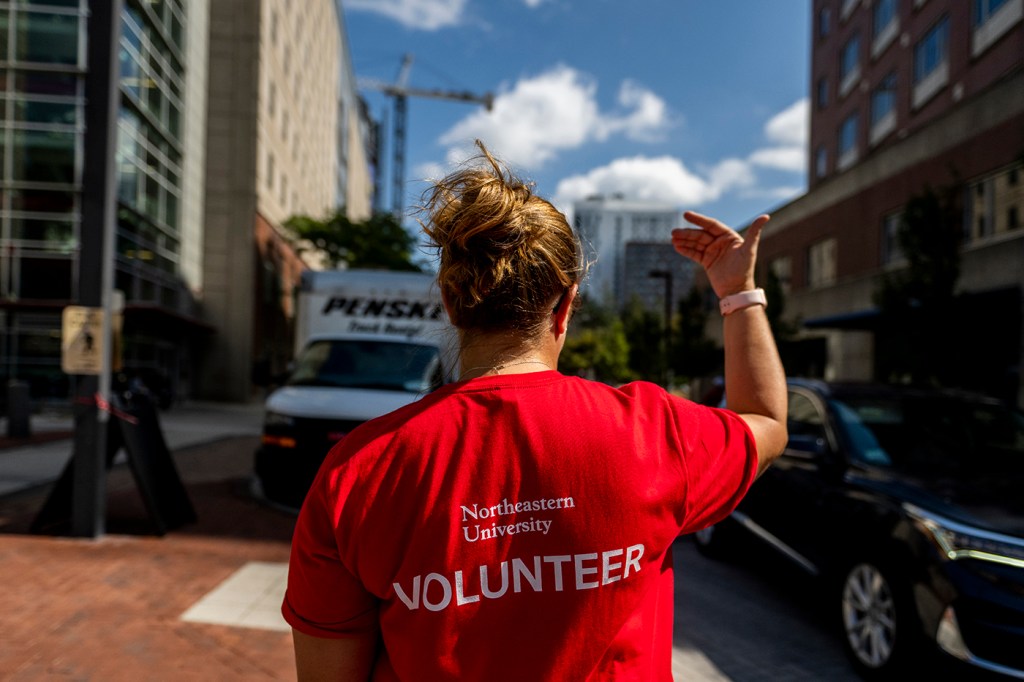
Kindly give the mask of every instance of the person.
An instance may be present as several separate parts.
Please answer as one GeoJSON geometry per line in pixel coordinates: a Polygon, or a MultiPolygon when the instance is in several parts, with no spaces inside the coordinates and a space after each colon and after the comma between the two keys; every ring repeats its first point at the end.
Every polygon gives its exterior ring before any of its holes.
{"type": "Polygon", "coordinates": [[[298,678],[311,680],[670,680],[673,615],[672,544],[677,537],[723,520],[785,443],[786,381],[762,305],[752,305],[757,242],[767,216],[756,219],[744,237],[715,220],[689,211],[685,217],[694,227],[672,231],[674,249],[702,265],[717,296],[739,304],[724,320],[725,378],[729,410],[697,405],[644,381],[617,387],[558,373],[557,364],[578,298],[585,267],[581,244],[563,215],[479,144],[478,162],[456,171],[428,191],[423,228],[439,252],[438,286],[459,340],[461,376],[412,404],[358,427],[330,451],[302,507],[295,530],[283,614],[292,627],[298,678]]]}

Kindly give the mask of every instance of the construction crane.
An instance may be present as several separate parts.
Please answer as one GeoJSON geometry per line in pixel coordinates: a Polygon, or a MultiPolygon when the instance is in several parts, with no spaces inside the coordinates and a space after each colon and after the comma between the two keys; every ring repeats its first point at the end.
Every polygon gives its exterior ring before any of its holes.
{"type": "Polygon", "coordinates": [[[405,54],[398,76],[393,84],[372,80],[360,79],[358,84],[361,89],[370,89],[380,91],[394,100],[392,148],[393,153],[392,170],[392,213],[401,221],[403,209],[407,110],[407,98],[412,96],[483,104],[489,112],[493,105],[494,97],[490,92],[481,95],[465,91],[452,91],[411,87],[407,84],[413,61],[412,54],[405,54]]]}

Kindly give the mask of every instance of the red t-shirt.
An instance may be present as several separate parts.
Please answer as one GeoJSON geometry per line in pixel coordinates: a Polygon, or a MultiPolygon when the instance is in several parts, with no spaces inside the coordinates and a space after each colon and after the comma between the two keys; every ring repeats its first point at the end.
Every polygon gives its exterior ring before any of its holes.
{"type": "Polygon", "coordinates": [[[616,388],[548,371],[481,378],[445,386],[419,401],[354,430],[330,452],[306,500],[295,530],[283,615],[294,628],[313,637],[343,637],[380,630],[384,646],[375,670],[374,680],[670,680],[673,613],[671,546],[677,536],[722,520],[736,505],[756,476],[757,460],[753,437],[738,415],[676,398],[653,384],[639,382],[616,388]]]}

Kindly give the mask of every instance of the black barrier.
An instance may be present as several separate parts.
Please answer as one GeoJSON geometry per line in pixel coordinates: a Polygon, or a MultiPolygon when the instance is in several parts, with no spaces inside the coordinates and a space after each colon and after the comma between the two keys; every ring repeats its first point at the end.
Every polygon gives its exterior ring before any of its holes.
{"type": "MultiPolygon", "coordinates": [[[[111,414],[108,422],[105,472],[109,471],[119,450],[124,448],[131,471],[156,533],[162,536],[172,529],[197,521],[197,516],[163,436],[155,403],[148,395],[132,393],[127,399],[114,395],[110,400],[111,414]]],[[[74,460],[72,455],[31,526],[32,533],[61,535],[69,532],[71,524],[74,460]]]]}

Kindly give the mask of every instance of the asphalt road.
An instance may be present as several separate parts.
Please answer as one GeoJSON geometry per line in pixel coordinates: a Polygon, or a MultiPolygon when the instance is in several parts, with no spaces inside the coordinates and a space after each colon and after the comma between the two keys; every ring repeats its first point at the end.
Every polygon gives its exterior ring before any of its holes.
{"type": "Polygon", "coordinates": [[[752,544],[728,560],[711,560],[700,555],[689,538],[681,538],[675,545],[676,591],[676,652],[674,668],[677,680],[730,680],[738,682],[816,680],[842,682],[859,680],[845,657],[831,611],[823,595],[806,577],[783,560],[752,544]]]}

